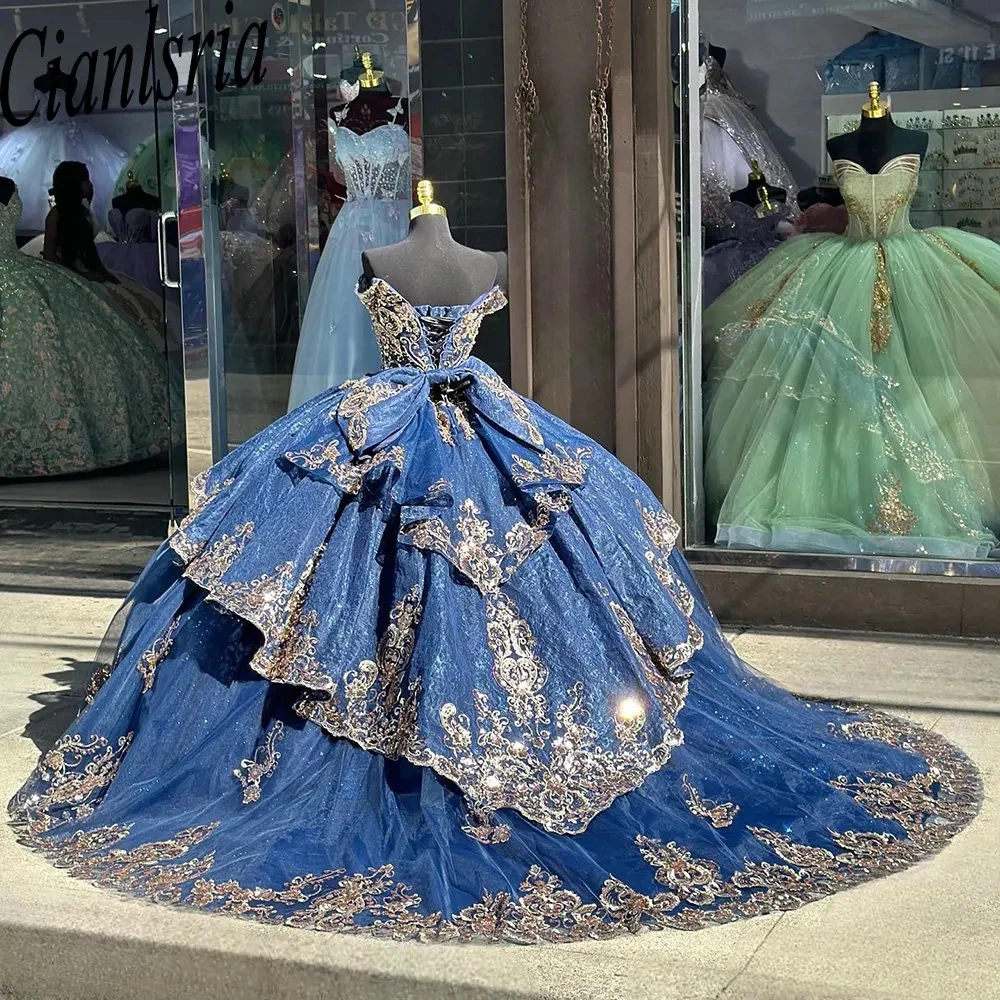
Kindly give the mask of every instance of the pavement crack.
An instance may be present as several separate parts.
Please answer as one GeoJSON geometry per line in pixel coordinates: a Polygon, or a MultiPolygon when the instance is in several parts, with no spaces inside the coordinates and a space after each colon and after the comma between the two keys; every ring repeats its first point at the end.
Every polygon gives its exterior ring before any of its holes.
{"type": "Polygon", "coordinates": [[[745,973],[761,950],[764,946],[771,935],[775,931],[787,914],[783,911],[763,936],[760,941],[754,948],[750,955],[745,962],[723,986],[720,991],[716,994],[715,1000],[720,1000],[729,990],[740,977],[745,973]]]}

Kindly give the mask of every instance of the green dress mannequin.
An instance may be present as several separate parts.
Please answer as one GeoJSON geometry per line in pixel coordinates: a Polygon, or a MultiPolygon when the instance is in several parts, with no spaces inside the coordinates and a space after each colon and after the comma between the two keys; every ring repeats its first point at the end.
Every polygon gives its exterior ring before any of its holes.
{"type": "Polygon", "coordinates": [[[705,486],[708,516],[718,544],[729,547],[970,559],[986,558],[996,545],[1000,472],[1000,246],[952,227],[915,231],[908,218],[921,163],[918,153],[890,157],[875,174],[849,159],[834,160],[834,172],[850,216],[846,235],[808,234],[786,241],[721,295],[705,313],[705,486]]]}

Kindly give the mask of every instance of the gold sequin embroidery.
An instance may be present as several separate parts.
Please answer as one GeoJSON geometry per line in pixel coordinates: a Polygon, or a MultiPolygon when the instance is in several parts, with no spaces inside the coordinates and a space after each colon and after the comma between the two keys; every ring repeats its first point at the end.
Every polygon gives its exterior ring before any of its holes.
{"type": "Polygon", "coordinates": [[[577,448],[571,454],[563,445],[557,445],[556,450],[545,449],[537,464],[519,456],[513,456],[512,478],[517,485],[531,485],[547,480],[554,480],[577,486],[584,484],[588,461],[592,458],[593,450],[588,447],[577,448]]]}
{"type": "Polygon", "coordinates": [[[192,505],[188,514],[181,522],[177,529],[168,539],[168,543],[183,561],[189,562],[201,551],[204,542],[190,538],[188,533],[196,520],[214,500],[234,484],[235,478],[228,478],[209,490],[207,486],[210,470],[206,470],[195,477],[191,482],[192,505]]]}
{"type": "Polygon", "coordinates": [[[731,825],[739,811],[739,807],[731,802],[720,803],[703,797],[694,786],[687,775],[683,775],[681,780],[686,804],[690,812],[694,815],[708,820],[715,829],[725,828],[731,825]]]}
{"type": "Polygon", "coordinates": [[[417,718],[421,686],[418,677],[407,683],[407,674],[422,611],[419,586],[414,586],[392,608],[387,629],[378,643],[374,659],[364,661],[343,674],[340,699],[335,684],[326,698],[308,695],[299,700],[294,707],[297,713],[320,726],[333,737],[347,737],[362,747],[394,758],[422,752],[418,747],[417,718]]]}
{"type": "Polygon", "coordinates": [[[174,636],[181,622],[175,619],[169,626],[164,634],[156,639],[148,650],[142,653],[136,664],[136,669],[143,679],[142,692],[147,693],[152,689],[158,667],[169,653],[173,643],[174,636]]]}
{"type": "Polygon", "coordinates": [[[377,381],[363,380],[349,389],[332,416],[348,420],[347,433],[348,442],[352,449],[358,450],[365,445],[369,427],[367,413],[374,406],[391,399],[407,388],[406,384],[381,379],[377,381]]]}
{"type": "Polygon", "coordinates": [[[507,303],[506,297],[499,287],[494,287],[476,307],[465,312],[454,324],[451,335],[451,345],[442,358],[442,363],[453,365],[461,363],[470,357],[483,320],[488,315],[505,307],[507,303]]]}
{"type": "Polygon", "coordinates": [[[527,433],[530,441],[539,448],[544,447],[544,440],[535,423],[530,410],[525,400],[511,389],[506,384],[499,376],[492,372],[479,372],[478,377],[479,381],[489,389],[495,396],[509,405],[515,417],[527,433]]]}
{"type": "Polygon", "coordinates": [[[374,278],[369,287],[359,292],[359,298],[370,314],[376,339],[378,343],[384,368],[412,365],[422,370],[428,370],[433,367],[433,363],[422,342],[420,317],[415,309],[405,299],[383,280],[374,278]]]}
{"type": "Polygon", "coordinates": [[[893,331],[892,317],[891,313],[892,293],[888,278],[885,251],[880,243],[875,243],[876,273],[873,286],[870,319],[870,340],[873,353],[881,353],[888,347],[893,331]]]}
{"type": "Polygon", "coordinates": [[[505,533],[503,548],[490,540],[494,535],[494,530],[486,519],[479,517],[480,510],[473,500],[467,499],[461,503],[457,526],[459,538],[455,541],[449,527],[439,518],[425,519],[404,530],[411,535],[416,547],[433,551],[443,556],[484,594],[497,594],[501,585],[509,580],[521,565],[547,540],[551,521],[550,512],[544,509],[537,510],[531,522],[518,522],[505,533]]]}
{"type": "Polygon", "coordinates": [[[276,748],[277,743],[284,737],[284,724],[278,719],[267,733],[263,742],[256,748],[252,757],[243,759],[240,766],[232,771],[242,787],[242,801],[245,806],[260,800],[262,782],[276,771],[281,754],[276,748]]]}
{"type": "Polygon", "coordinates": [[[889,474],[884,474],[877,482],[879,499],[876,510],[876,520],[867,526],[870,533],[903,536],[909,535],[919,519],[914,511],[903,502],[901,482],[889,474]]]}
{"type": "MultiPolygon", "coordinates": [[[[565,887],[558,875],[532,864],[516,892],[484,892],[481,899],[450,916],[421,912],[422,900],[411,887],[397,881],[393,864],[350,875],[341,869],[297,876],[279,888],[244,886],[238,879],[212,880],[213,854],[191,857],[189,853],[211,835],[217,824],[181,830],[175,837],[124,850],[116,846],[130,834],[127,826],[100,827],[53,843],[28,832],[28,841],[79,878],[140,893],[157,902],[182,902],[271,923],[336,932],[375,934],[426,941],[566,942],[608,937],[641,929],[693,929],[786,910],[906,868],[941,849],[977,812],[982,788],[974,765],[942,737],[903,720],[874,712],[870,717],[830,726],[834,738],[875,740],[922,756],[928,769],[909,780],[889,772],[833,781],[833,787],[852,797],[874,817],[899,823],[907,836],[857,831],[829,832],[837,851],[794,841],[789,835],[763,827],[747,827],[756,840],[775,856],[775,861],[746,861],[726,880],[716,861],[698,857],[678,843],[638,834],[634,846],[647,863],[658,892],[646,892],[609,876],[591,902],[565,887]]],[[[23,807],[14,821],[24,827],[23,807]]]]}
{"type": "Polygon", "coordinates": [[[91,816],[112,782],[132,742],[133,733],[128,733],[112,744],[105,736],[63,736],[50,751],[43,754],[36,769],[35,776],[42,784],[44,790],[25,797],[17,796],[11,804],[11,813],[15,820],[25,825],[31,834],[39,834],[72,822],[81,822],[91,816]]]}

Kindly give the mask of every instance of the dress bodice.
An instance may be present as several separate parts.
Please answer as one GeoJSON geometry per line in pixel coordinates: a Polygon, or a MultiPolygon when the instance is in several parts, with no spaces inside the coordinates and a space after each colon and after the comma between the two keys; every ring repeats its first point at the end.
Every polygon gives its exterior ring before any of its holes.
{"type": "Polygon", "coordinates": [[[360,135],[347,128],[334,126],[331,130],[334,139],[336,160],[344,172],[348,199],[394,199],[410,197],[410,137],[402,126],[390,123],[382,125],[360,135]]]}
{"type": "Polygon", "coordinates": [[[116,242],[129,244],[138,243],[149,243],[154,241],[154,223],[155,213],[148,209],[140,208],[135,208],[123,213],[117,209],[112,209],[108,214],[108,219],[110,230],[116,242]]]}
{"type": "Polygon", "coordinates": [[[0,256],[18,252],[16,241],[16,230],[21,216],[22,204],[16,189],[6,206],[0,204],[0,256]]]}
{"type": "Polygon", "coordinates": [[[471,355],[481,323],[486,316],[505,307],[508,301],[498,285],[468,305],[440,306],[413,306],[384,279],[375,278],[365,287],[360,288],[358,294],[371,317],[382,360],[383,369],[394,367],[413,367],[425,371],[457,366],[468,360],[471,355]]]}
{"type": "Polygon", "coordinates": [[[913,230],[909,218],[909,208],[917,189],[921,158],[916,154],[904,154],[887,161],[875,175],[849,159],[834,160],[833,169],[849,215],[847,238],[857,240],[879,240],[913,230]]]}

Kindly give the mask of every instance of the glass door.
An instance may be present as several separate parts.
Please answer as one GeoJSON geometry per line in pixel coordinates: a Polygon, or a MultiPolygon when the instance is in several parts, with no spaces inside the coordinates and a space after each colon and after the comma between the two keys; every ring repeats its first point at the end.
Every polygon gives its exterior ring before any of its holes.
{"type": "Polygon", "coordinates": [[[47,510],[103,511],[113,517],[138,512],[164,514],[173,506],[176,482],[184,477],[175,460],[184,455],[183,389],[178,340],[179,300],[166,270],[170,238],[160,213],[168,207],[161,144],[164,106],[154,99],[162,67],[146,57],[167,30],[166,12],[142,0],[87,0],[72,4],[45,1],[0,6],[0,36],[7,40],[0,163],[0,201],[12,224],[4,271],[24,295],[21,315],[5,314],[0,336],[0,507],[34,513],[47,510]],[[16,221],[9,190],[14,186],[22,208],[16,221]]]}
{"type": "Polygon", "coordinates": [[[408,143],[419,143],[419,72],[415,0],[347,0],[306,5],[243,0],[235,7],[226,0],[171,0],[169,34],[183,39],[184,50],[174,60],[180,81],[171,108],[176,180],[181,319],[186,411],[186,476],[191,479],[287,411],[294,379],[306,375],[306,384],[339,382],[321,360],[302,352],[304,328],[314,346],[333,332],[333,318],[355,308],[354,286],[360,272],[360,250],[380,233],[386,243],[403,237],[412,186],[408,143]],[[398,191],[366,190],[338,159],[337,128],[350,128],[362,141],[360,174],[377,165],[387,137],[407,150],[405,172],[398,191]],[[367,94],[365,115],[352,122],[346,119],[368,65],[378,82],[377,95],[367,94]],[[394,216],[390,239],[376,222],[385,212],[394,216]],[[365,139],[380,124],[397,125],[402,133],[389,130],[365,139]],[[394,194],[396,206],[375,204],[394,194]],[[345,205],[362,200],[340,220],[345,205]],[[324,299],[307,308],[322,287],[324,299]],[[201,55],[195,60],[193,39],[198,39],[201,55]]]}

